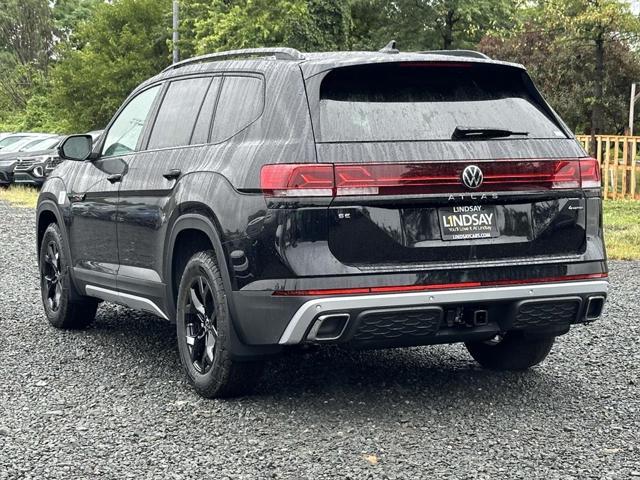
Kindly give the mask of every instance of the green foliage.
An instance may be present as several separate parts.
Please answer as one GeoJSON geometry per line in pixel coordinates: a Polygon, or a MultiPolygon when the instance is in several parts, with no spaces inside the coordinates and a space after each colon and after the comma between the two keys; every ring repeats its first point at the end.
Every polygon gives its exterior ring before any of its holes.
{"type": "Polygon", "coordinates": [[[383,2],[379,0],[354,0],[351,5],[351,9],[350,13],[352,21],[352,25],[349,40],[351,50],[371,51],[378,50],[386,45],[390,40],[394,39],[402,41],[398,31],[393,28],[395,26],[389,21],[388,14],[388,2],[383,2]]]}
{"type": "Polygon", "coordinates": [[[464,48],[471,48],[488,32],[512,27],[515,21],[517,3],[510,0],[400,0],[393,2],[378,0],[355,0],[352,4],[352,13],[354,25],[354,35],[353,44],[371,48],[375,43],[377,49],[382,48],[391,38],[396,39],[401,50],[418,50],[464,48]]]}
{"type": "Polygon", "coordinates": [[[102,0],[54,0],[52,3],[52,12],[55,30],[56,35],[60,38],[67,39],[79,24],[90,19],[90,17],[94,12],[97,6],[105,2],[102,0]]]}
{"type": "Polygon", "coordinates": [[[39,81],[46,73],[50,58],[52,43],[51,16],[47,0],[0,0],[0,103],[11,113],[25,108],[35,83],[39,81]]]}
{"type": "Polygon", "coordinates": [[[67,123],[62,127],[69,131],[84,131],[104,126],[128,94],[143,80],[157,73],[170,62],[167,44],[169,33],[165,16],[170,10],[170,0],[121,0],[112,4],[102,4],[96,10],[91,21],[80,25],[69,42],[63,43],[58,50],[59,60],[52,70],[50,77],[50,104],[67,123]]]}
{"type": "Polygon", "coordinates": [[[574,131],[586,134],[593,130],[609,133],[623,133],[627,120],[628,97],[630,84],[640,78],[640,58],[632,42],[640,31],[640,24],[637,17],[630,12],[627,3],[612,0],[546,0],[530,6],[521,12],[522,26],[509,34],[489,35],[480,42],[479,49],[493,57],[525,64],[547,99],[574,131]],[[602,62],[598,68],[598,57],[602,62]]]}
{"type": "MultiPolygon", "coordinates": [[[[305,51],[344,50],[378,50],[394,38],[402,51],[448,48],[477,48],[495,57],[524,63],[552,105],[575,131],[622,132],[625,125],[630,82],[640,80],[640,60],[637,45],[640,23],[624,0],[325,0],[180,0],[180,58],[221,50],[267,46],[289,46],[305,51]]],[[[130,91],[143,80],[157,73],[170,62],[171,0],[0,0],[0,130],[30,129],[66,132],[81,131],[104,126],[130,91]]]]}
{"type": "Polygon", "coordinates": [[[211,4],[207,15],[201,20],[195,20],[196,51],[200,53],[241,48],[278,46],[287,46],[309,51],[344,49],[347,45],[348,31],[350,24],[348,3],[328,0],[241,0],[229,3],[218,0],[211,4]]]}

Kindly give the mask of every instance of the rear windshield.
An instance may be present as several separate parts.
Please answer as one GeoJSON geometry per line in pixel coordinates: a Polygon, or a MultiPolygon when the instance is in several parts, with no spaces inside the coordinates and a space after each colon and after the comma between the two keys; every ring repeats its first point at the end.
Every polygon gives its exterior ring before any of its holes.
{"type": "Polygon", "coordinates": [[[558,126],[527,92],[524,82],[525,73],[514,68],[491,65],[474,64],[430,63],[426,62],[360,66],[340,68],[329,73],[322,82],[320,92],[320,124],[317,138],[321,142],[409,141],[434,140],[451,140],[455,127],[503,129],[518,132],[527,132],[526,136],[515,136],[511,138],[567,138],[558,126]]]}

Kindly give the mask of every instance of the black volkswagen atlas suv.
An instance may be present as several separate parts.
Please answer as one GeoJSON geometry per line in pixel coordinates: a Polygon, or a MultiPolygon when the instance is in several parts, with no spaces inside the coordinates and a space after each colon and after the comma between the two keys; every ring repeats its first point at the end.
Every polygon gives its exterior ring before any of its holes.
{"type": "Polygon", "coordinates": [[[248,389],[259,377],[265,357],[299,344],[337,344],[351,348],[380,348],[464,342],[473,358],[486,368],[523,370],[544,360],[557,336],[600,317],[608,291],[606,254],[603,241],[600,168],[538,92],[524,68],[466,51],[399,53],[391,48],[378,52],[303,53],[286,47],[216,53],[178,62],[137,87],[122,105],[95,146],[87,135],[69,136],[58,148],[64,162],[52,172],[41,190],[37,210],[37,242],[43,306],[50,324],[60,328],[81,328],[93,321],[99,301],[113,302],[152,313],[176,324],[179,352],[188,380],[205,398],[237,395],[248,389]]]}

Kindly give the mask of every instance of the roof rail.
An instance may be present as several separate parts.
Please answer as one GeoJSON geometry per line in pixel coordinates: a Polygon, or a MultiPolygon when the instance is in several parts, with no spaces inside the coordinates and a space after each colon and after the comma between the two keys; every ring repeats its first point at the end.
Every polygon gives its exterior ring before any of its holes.
{"type": "Polygon", "coordinates": [[[422,51],[418,53],[424,54],[445,55],[450,56],[469,57],[473,58],[490,59],[490,57],[485,54],[481,52],[470,50],[433,50],[429,51],[422,51]]]}
{"type": "Polygon", "coordinates": [[[233,58],[245,58],[257,56],[272,56],[280,60],[304,60],[305,57],[297,50],[292,48],[276,47],[271,48],[256,48],[233,50],[229,51],[212,53],[194,57],[173,64],[163,70],[164,72],[187,65],[209,61],[232,59],[233,58]]]}

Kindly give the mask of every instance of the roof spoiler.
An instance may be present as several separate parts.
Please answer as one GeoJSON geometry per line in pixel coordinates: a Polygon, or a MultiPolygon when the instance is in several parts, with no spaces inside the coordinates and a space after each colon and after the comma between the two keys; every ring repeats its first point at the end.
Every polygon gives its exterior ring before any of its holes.
{"type": "Polygon", "coordinates": [[[490,57],[485,54],[484,53],[472,50],[461,50],[458,49],[454,50],[438,50],[422,51],[417,53],[424,54],[440,55],[449,56],[467,57],[474,58],[486,59],[490,60],[490,57]]]}

